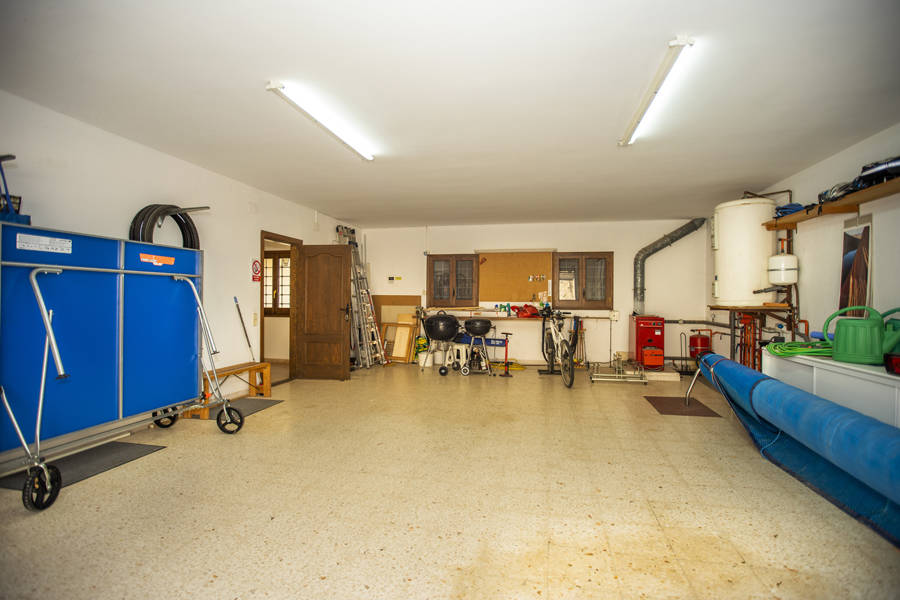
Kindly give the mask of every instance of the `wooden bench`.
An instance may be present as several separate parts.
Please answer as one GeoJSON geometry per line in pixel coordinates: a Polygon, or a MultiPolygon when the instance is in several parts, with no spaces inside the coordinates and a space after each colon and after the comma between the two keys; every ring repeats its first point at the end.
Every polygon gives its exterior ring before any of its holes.
{"type": "MultiPolygon", "coordinates": [[[[221,384],[227,376],[247,373],[247,379],[249,383],[248,396],[258,396],[271,397],[271,365],[267,362],[247,362],[225,367],[217,367],[216,371],[221,384]],[[256,385],[258,373],[261,377],[261,384],[256,385]]],[[[184,412],[185,417],[209,419],[209,407],[203,407],[194,410],[184,412]]],[[[203,394],[204,402],[208,401],[210,392],[209,383],[204,375],[203,380],[203,394]]]]}

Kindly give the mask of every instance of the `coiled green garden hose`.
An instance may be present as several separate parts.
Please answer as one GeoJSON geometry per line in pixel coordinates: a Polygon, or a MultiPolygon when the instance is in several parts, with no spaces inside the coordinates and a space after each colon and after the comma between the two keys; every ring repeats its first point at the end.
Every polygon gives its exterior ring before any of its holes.
{"type": "Polygon", "coordinates": [[[777,342],[769,343],[766,347],[771,354],[777,356],[792,356],[803,355],[826,356],[832,356],[833,351],[832,342],[823,340],[822,341],[808,342],[794,341],[796,342],[777,342]]]}

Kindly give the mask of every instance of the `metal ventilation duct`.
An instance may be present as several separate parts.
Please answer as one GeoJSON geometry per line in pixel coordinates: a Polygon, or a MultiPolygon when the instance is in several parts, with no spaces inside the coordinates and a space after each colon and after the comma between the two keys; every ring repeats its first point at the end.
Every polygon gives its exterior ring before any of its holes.
{"type": "Polygon", "coordinates": [[[695,218],[678,228],[639,250],[634,257],[634,314],[643,314],[644,310],[645,288],[645,263],[648,257],[667,247],[701,227],[705,222],[706,218],[695,218]]]}

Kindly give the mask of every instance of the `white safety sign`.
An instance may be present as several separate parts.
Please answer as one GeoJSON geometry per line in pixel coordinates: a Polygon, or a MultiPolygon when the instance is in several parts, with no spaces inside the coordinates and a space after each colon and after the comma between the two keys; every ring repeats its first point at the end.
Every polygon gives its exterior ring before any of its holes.
{"type": "Polygon", "coordinates": [[[67,254],[72,254],[72,240],[65,238],[59,238],[20,233],[18,233],[16,239],[16,248],[23,250],[38,251],[67,254]]]}

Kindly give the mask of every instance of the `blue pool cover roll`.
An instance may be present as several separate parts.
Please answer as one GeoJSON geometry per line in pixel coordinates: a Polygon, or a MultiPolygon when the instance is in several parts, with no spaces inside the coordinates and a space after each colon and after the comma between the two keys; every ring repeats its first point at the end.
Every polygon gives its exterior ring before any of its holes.
{"type": "Polygon", "coordinates": [[[896,545],[900,547],[900,429],[891,426],[742,366],[718,355],[708,354],[701,359],[701,372],[723,394],[764,455],[847,512],[870,526],[896,545]]]}
{"type": "Polygon", "coordinates": [[[900,432],[897,428],[774,379],[769,379],[758,386],[753,395],[753,405],[762,419],[776,425],[779,429],[897,503],[900,499],[900,432]]]}
{"type": "Polygon", "coordinates": [[[753,389],[762,381],[770,378],[760,372],[747,368],[740,364],[715,354],[706,354],[701,360],[701,368],[705,377],[716,386],[731,400],[739,405],[747,413],[759,421],[759,417],[753,408],[751,402],[753,389]]]}

